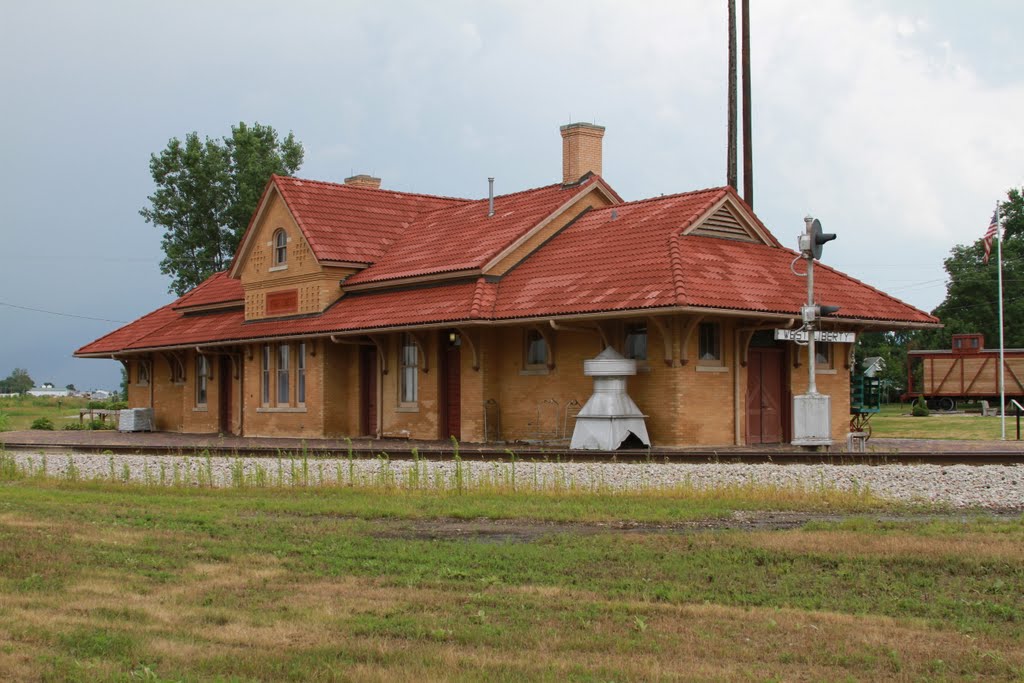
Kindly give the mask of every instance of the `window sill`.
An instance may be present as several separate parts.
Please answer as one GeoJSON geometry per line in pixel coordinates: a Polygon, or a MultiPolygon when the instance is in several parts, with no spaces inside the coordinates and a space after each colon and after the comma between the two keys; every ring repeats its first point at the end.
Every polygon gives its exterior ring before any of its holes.
{"type": "Polygon", "coordinates": [[[201,405],[203,406],[198,406],[193,408],[193,412],[208,412],[208,407],[205,405],[201,405]]]}
{"type": "Polygon", "coordinates": [[[258,407],[256,410],[257,413],[303,413],[307,412],[306,407],[281,406],[283,407],[258,407]]]}
{"type": "Polygon", "coordinates": [[[280,265],[278,266],[273,266],[268,269],[268,272],[278,272],[282,271],[287,270],[288,266],[286,265],[280,265]]]}
{"type": "Polygon", "coordinates": [[[832,368],[820,368],[820,367],[815,370],[816,374],[827,375],[833,375],[837,374],[837,370],[832,368]]]}
{"type": "Polygon", "coordinates": [[[521,369],[519,374],[522,376],[541,375],[548,375],[550,371],[546,366],[542,366],[534,367],[528,366],[522,369],[521,369]]]}
{"type": "Polygon", "coordinates": [[[396,412],[403,413],[419,413],[419,404],[404,404],[396,407],[396,412]]]}
{"type": "Polygon", "coordinates": [[[717,373],[725,373],[729,371],[729,368],[723,365],[698,365],[694,367],[696,372],[717,373]]]}

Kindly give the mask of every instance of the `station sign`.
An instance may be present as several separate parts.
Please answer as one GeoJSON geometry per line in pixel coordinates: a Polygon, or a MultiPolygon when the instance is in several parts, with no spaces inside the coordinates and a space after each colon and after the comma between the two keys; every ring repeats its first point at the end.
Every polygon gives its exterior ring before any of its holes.
{"type": "MultiPolygon", "coordinates": [[[[853,343],[856,339],[856,332],[847,332],[823,330],[814,330],[814,342],[845,343],[853,343]]],[[[808,332],[792,329],[774,329],[776,340],[808,342],[808,332]]]]}

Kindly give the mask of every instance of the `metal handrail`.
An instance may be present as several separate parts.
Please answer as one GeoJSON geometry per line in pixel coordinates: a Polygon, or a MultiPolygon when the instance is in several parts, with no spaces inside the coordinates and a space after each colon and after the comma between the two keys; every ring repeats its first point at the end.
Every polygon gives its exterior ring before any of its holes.
{"type": "Polygon", "coordinates": [[[1017,440],[1020,441],[1021,439],[1021,421],[1022,413],[1024,413],[1024,407],[1015,399],[1011,399],[1011,402],[1016,409],[1016,424],[1017,440]]]}

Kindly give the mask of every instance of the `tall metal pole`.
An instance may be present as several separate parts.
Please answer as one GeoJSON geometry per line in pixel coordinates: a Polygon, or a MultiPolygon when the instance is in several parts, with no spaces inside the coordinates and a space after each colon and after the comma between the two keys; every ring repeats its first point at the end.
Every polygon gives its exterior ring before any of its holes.
{"type": "Polygon", "coordinates": [[[751,85],[750,58],[750,33],[749,0],[742,0],[742,45],[741,50],[743,86],[743,168],[744,200],[753,209],[754,201],[752,159],[751,85]]]}
{"type": "MultiPolygon", "coordinates": [[[[815,335],[815,325],[810,323],[808,331],[808,370],[809,380],[807,393],[811,395],[817,394],[816,381],[816,358],[815,335]]],[[[813,254],[809,254],[807,260],[807,300],[808,306],[814,306],[814,259],[813,254]]],[[[813,217],[807,216],[805,219],[806,230],[809,235],[811,234],[811,225],[813,221],[813,217]]]]}
{"type": "Polygon", "coordinates": [[[735,0],[728,0],[728,83],[727,106],[727,184],[738,191],[737,160],[737,68],[736,45],[736,5],[735,0]]]}
{"type": "Polygon", "coordinates": [[[999,379],[1001,415],[1001,439],[1006,441],[1006,414],[1005,381],[1004,336],[1003,303],[1002,264],[1001,258],[1002,232],[1000,210],[1000,202],[996,201],[996,209],[998,280],[998,312],[999,334],[999,362],[1000,366],[999,379]]]}

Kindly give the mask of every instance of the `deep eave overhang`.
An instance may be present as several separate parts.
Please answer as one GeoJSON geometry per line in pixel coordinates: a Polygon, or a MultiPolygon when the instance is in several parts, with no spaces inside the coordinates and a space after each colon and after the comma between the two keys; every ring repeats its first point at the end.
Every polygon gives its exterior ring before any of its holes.
{"type": "MultiPolygon", "coordinates": [[[[262,343],[300,339],[311,339],[335,337],[358,337],[376,333],[455,327],[487,327],[544,323],[550,320],[567,321],[613,319],[627,317],[633,318],[679,314],[711,315],[742,319],[752,319],[765,322],[787,322],[799,318],[799,313],[774,312],[724,308],[685,306],[664,306],[656,307],[574,313],[538,315],[510,318],[488,319],[465,318],[452,320],[410,324],[383,325],[352,330],[342,330],[244,337],[217,341],[206,341],[84,354],[74,353],[74,357],[89,358],[113,358],[117,356],[208,347],[235,346],[242,344],[262,343]]],[[[941,323],[932,323],[854,318],[842,318],[832,317],[827,320],[829,329],[839,327],[851,327],[860,330],[935,329],[942,327],[941,323]]]]}

